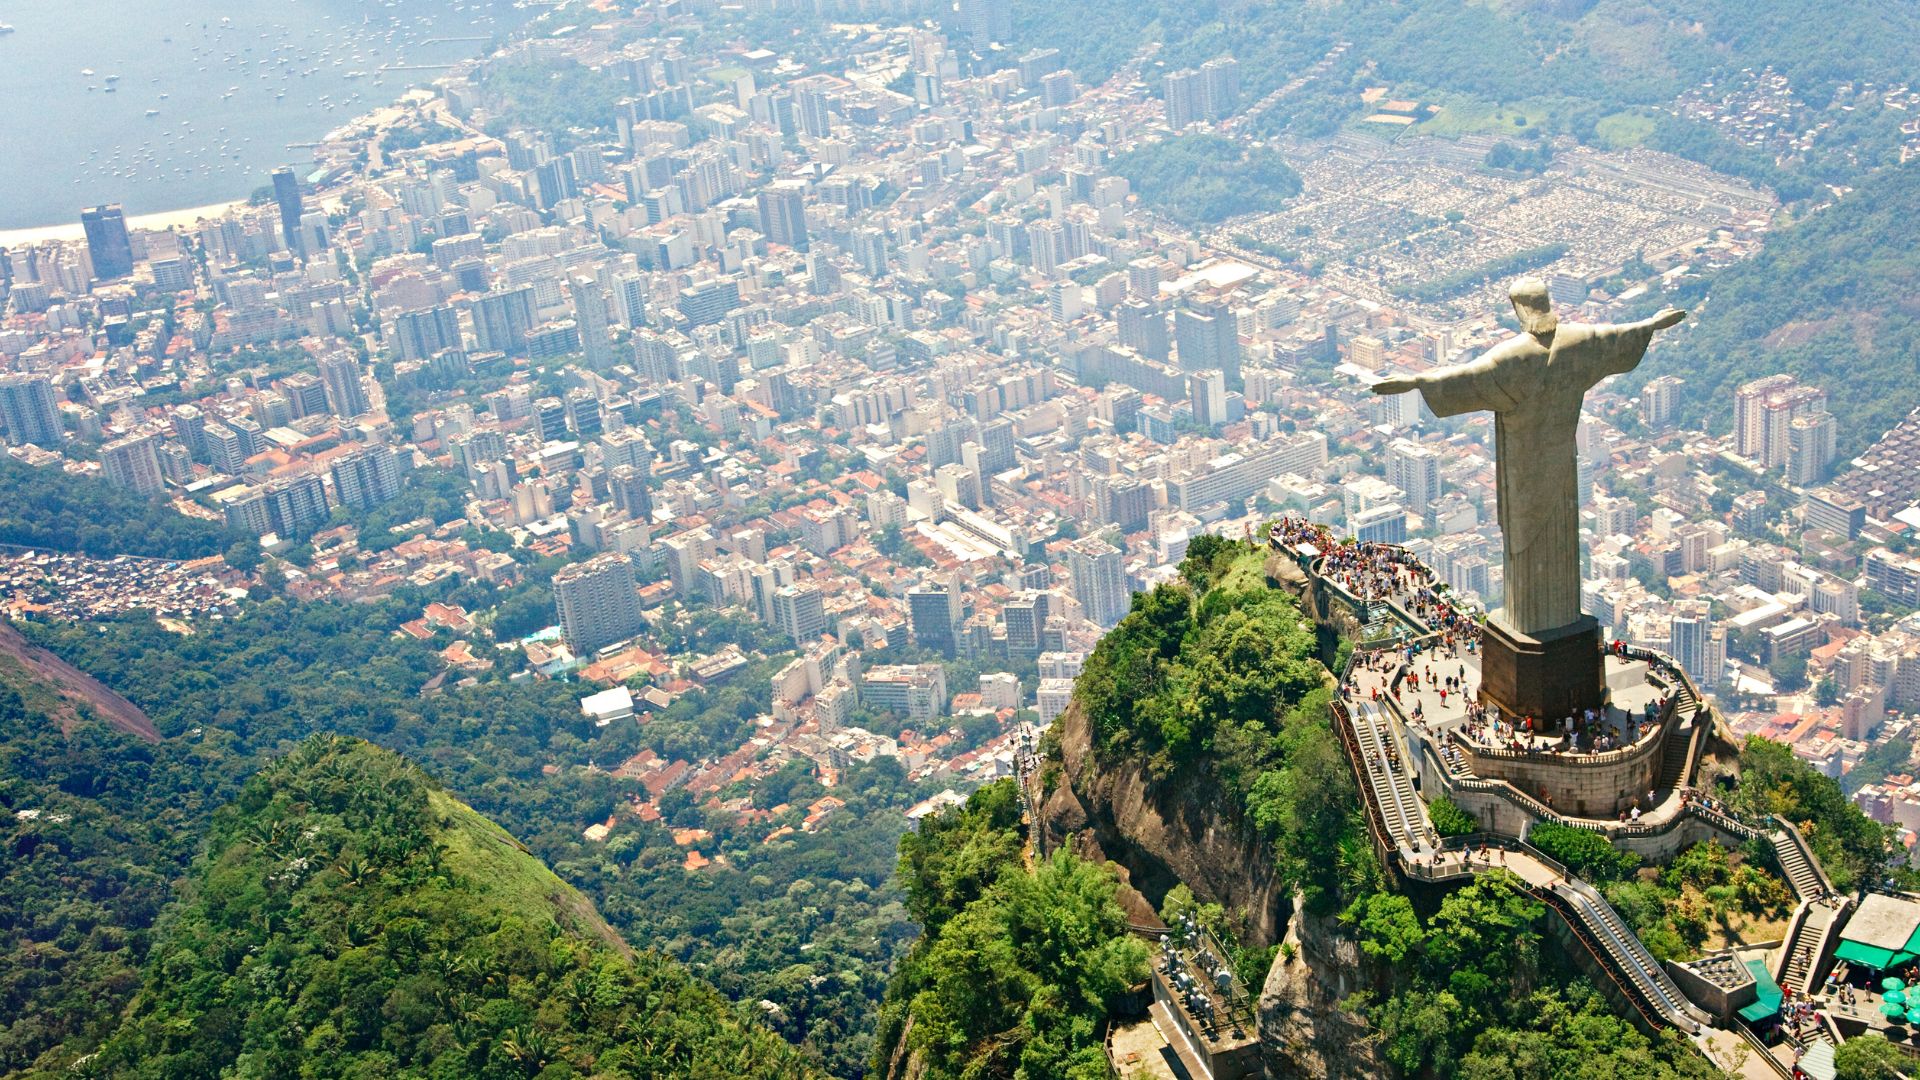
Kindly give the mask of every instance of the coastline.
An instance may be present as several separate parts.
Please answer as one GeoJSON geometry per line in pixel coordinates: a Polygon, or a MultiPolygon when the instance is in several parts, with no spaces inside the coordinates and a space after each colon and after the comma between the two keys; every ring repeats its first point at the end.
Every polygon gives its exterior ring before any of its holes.
{"type": "MultiPolygon", "coordinates": [[[[248,199],[243,198],[197,207],[129,216],[127,223],[130,230],[162,230],[173,227],[191,227],[197,220],[219,218],[232,209],[246,207],[248,199]]],[[[0,248],[15,248],[53,241],[67,241],[84,239],[84,232],[79,220],[70,223],[0,230],[0,248]]]]}

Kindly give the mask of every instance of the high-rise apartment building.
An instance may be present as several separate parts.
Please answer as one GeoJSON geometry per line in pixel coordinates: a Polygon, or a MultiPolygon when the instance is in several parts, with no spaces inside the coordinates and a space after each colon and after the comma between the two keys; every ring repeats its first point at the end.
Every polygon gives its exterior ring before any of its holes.
{"type": "Polygon", "coordinates": [[[272,186],[274,199],[278,209],[284,241],[288,249],[298,255],[304,255],[305,251],[301,238],[301,222],[305,212],[299,178],[291,167],[283,167],[274,171],[272,175],[272,186]]]}
{"type": "Polygon", "coordinates": [[[810,642],[824,634],[827,626],[823,595],[817,586],[807,583],[783,586],[775,590],[772,597],[773,623],[777,629],[786,634],[798,645],[810,642]]]}
{"type": "Polygon", "coordinates": [[[463,344],[456,310],[449,305],[405,312],[395,315],[393,347],[401,359],[425,360],[445,350],[460,348],[463,344]]]}
{"type": "Polygon", "coordinates": [[[264,487],[268,518],[273,530],[283,537],[302,535],[327,521],[330,511],[322,478],[317,473],[272,479],[264,487]]]}
{"type": "Polygon", "coordinates": [[[1121,343],[1147,358],[1164,363],[1170,358],[1172,346],[1168,329],[1166,313],[1155,302],[1136,298],[1121,304],[1117,314],[1118,335],[1121,343]]]}
{"type": "Polygon", "coordinates": [[[1218,370],[1192,371],[1188,377],[1188,386],[1191,409],[1195,421],[1206,428],[1216,428],[1227,422],[1227,388],[1225,374],[1218,370]]]}
{"type": "Polygon", "coordinates": [[[1068,561],[1074,597],[1079,603],[1087,619],[1104,628],[1111,628],[1128,612],[1131,600],[1121,551],[1099,537],[1087,537],[1074,542],[1068,549],[1068,561]]]}
{"type": "Polygon", "coordinates": [[[248,456],[245,450],[245,442],[240,434],[226,425],[212,422],[206,426],[203,433],[207,462],[216,470],[231,475],[240,473],[248,456]]]}
{"type": "Polygon", "coordinates": [[[1401,438],[1389,445],[1387,481],[1405,493],[1406,505],[1416,513],[1426,516],[1440,496],[1442,489],[1439,454],[1432,449],[1401,438]]]}
{"type": "Polygon", "coordinates": [[[330,411],[343,418],[350,418],[366,414],[371,408],[361,380],[361,368],[353,353],[342,350],[323,355],[318,362],[318,370],[330,411]]]}
{"type": "Polygon", "coordinates": [[[524,355],[526,351],[526,336],[535,324],[534,291],[532,286],[523,286],[487,294],[473,301],[472,316],[476,345],[480,351],[500,352],[510,355],[524,355]]]}
{"type": "Polygon", "coordinates": [[[1816,484],[1824,479],[1837,454],[1837,418],[1831,413],[1823,411],[1814,414],[1797,416],[1789,424],[1787,457],[1785,469],[1788,482],[1802,486],[1816,484]]]}
{"type": "Polygon", "coordinates": [[[1012,0],[960,0],[954,9],[956,35],[965,39],[972,53],[986,54],[994,44],[1010,41],[1013,31],[1012,0]]]}
{"type": "Polygon", "coordinates": [[[123,277],[131,272],[133,264],[131,242],[123,209],[118,203],[87,208],[82,213],[82,224],[95,277],[104,281],[123,277]]]}
{"type": "Polygon", "coordinates": [[[1640,418],[1643,425],[1651,431],[1664,431],[1678,421],[1679,395],[1685,381],[1675,376],[1662,376],[1648,382],[1642,389],[1639,404],[1640,418]]]}
{"type": "Polygon", "coordinates": [[[702,282],[681,291],[677,305],[679,311],[692,327],[712,325],[720,322],[740,304],[739,282],[732,278],[718,278],[702,282]]]}
{"type": "Polygon", "coordinates": [[[1170,73],[1163,79],[1163,93],[1168,126],[1178,130],[1200,121],[1217,121],[1231,115],[1238,106],[1240,91],[1238,63],[1232,58],[1223,56],[1207,62],[1199,70],[1185,69],[1170,73]]]}
{"type": "Polygon", "coordinates": [[[1175,341],[1180,367],[1187,371],[1217,369],[1225,374],[1229,389],[1240,386],[1241,351],[1237,325],[1232,313],[1225,304],[1217,301],[1203,301],[1179,309],[1175,315],[1175,341]]]}
{"type": "Polygon", "coordinates": [[[1241,86],[1238,61],[1229,56],[1222,56],[1206,62],[1200,68],[1201,83],[1200,87],[1202,112],[1210,120],[1226,119],[1238,108],[1241,86]]]}
{"type": "Polygon", "coordinates": [[[1791,455],[1793,422],[1802,417],[1816,416],[1826,412],[1827,394],[1819,388],[1802,385],[1791,375],[1778,374],[1743,384],[1737,389],[1735,397],[1735,451],[1769,470],[1787,467],[1791,455]]]}
{"type": "Polygon", "coordinates": [[[771,243],[783,245],[797,250],[806,250],[809,240],[805,208],[806,183],[799,180],[779,180],[769,184],[758,194],[758,206],[762,233],[771,243]]]}
{"type": "Polygon", "coordinates": [[[553,588],[558,616],[564,638],[577,655],[591,654],[607,645],[633,637],[644,627],[631,563],[622,555],[607,553],[564,568],[553,576],[553,588]]]}
{"type": "Polygon", "coordinates": [[[398,453],[390,447],[379,446],[360,449],[341,456],[334,461],[330,468],[338,501],[351,509],[365,509],[385,503],[399,494],[402,486],[402,473],[398,453]]]}
{"type": "Polygon", "coordinates": [[[607,292],[592,278],[581,275],[569,280],[569,294],[573,304],[583,357],[590,368],[600,371],[614,363],[614,353],[609,333],[612,314],[607,292]]]}
{"type": "Polygon", "coordinates": [[[46,375],[35,373],[13,373],[0,376],[0,429],[9,444],[16,446],[30,444],[42,447],[56,447],[64,441],[65,436],[51,382],[46,375]]]}
{"type": "Polygon", "coordinates": [[[1669,652],[1699,687],[1711,689],[1717,682],[1717,673],[1709,669],[1711,626],[1710,605],[1705,601],[1680,601],[1674,603],[1669,624],[1669,652]]]}
{"type": "Polygon", "coordinates": [[[911,587],[907,593],[908,617],[913,640],[919,647],[935,650],[948,657],[955,656],[960,618],[962,612],[959,592],[950,581],[911,587]]]}
{"type": "Polygon", "coordinates": [[[102,447],[101,458],[105,478],[116,486],[144,494],[151,494],[161,490],[163,483],[158,451],[160,440],[159,435],[143,432],[109,442],[102,447]]]}

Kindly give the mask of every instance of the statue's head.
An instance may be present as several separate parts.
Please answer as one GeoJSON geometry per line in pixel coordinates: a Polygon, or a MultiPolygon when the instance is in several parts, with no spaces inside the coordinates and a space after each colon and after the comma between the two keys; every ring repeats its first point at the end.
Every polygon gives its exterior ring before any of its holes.
{"type": "Polygon", "coordinates": [[[1547,283],[1540,279],[1530,277],[1517,280],[1509,288],[1509,298],[1524,329],[1529,333],[1540,334],[1553,332],[1557,325],[1557,318],[1553,312],[1547,283]]]}

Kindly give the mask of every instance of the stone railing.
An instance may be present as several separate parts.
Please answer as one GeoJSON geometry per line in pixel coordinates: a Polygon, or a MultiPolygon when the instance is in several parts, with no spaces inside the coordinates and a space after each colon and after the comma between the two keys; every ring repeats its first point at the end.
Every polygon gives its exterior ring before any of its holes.
{"type": "Polygon", "coordinates": [[[1507,781],[1477,777],[1456,776],[1450,780],[1458,789],[1494,794],[1510,801],[1527,813],[1539,819],[1563,824],[1568,823],[1567,819],[1540,800],[1526,793],[1507,781]]]}
{"type": "Polygon", "coordinates": [[[1533,761],[1548,760],[1576,765],[1601,765],[1623,762],[1645,753],[1653,746],[1664,748],[1665,738],[1677,713],[1671,700],[1658,723],[1649,727],[1630,745],[1606,751],[1565,751],[1554,749],[1538,749],[1518,750],[1506,747],[1491,747],[1483,745],[1453,729],[1448,732],[1449,736],[1474,755],[1493,760],[1533,761]]]}

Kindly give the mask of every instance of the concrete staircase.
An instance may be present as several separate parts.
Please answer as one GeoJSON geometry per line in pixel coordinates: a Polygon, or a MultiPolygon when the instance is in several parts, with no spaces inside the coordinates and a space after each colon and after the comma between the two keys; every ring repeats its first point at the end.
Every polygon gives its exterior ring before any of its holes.
{"type": "Polygon", "coordinates": [[[1798,832],[1790,827],[1782,827],[1769,834],[1780,866],[1796,897],[1802,901],[1817,900],[1831,895],[1832,889],[1817,865],[1815,858],[1798,832]]]}
{"type": "Polygon", "coordinates": [[[1694,744],[1701,726],[1700,713],[1681,713],[1679,721],[1668,734],[1663,753],[1662,762],[1655,786],[1660,790],[1669,791],[1679,786],[1686,775],[1694,744]]]}
{"type": "Polygon", "coordinates": [[[1776,981],[1801,995],[1811,994],[1820,974],[1819,965],[1828,943],[1851,901],[1845,898],[1830,898],[1804,902],[1793,919],[1788,936],[1780,952],[1781,960],[1775,975],[1776,981]]]}

